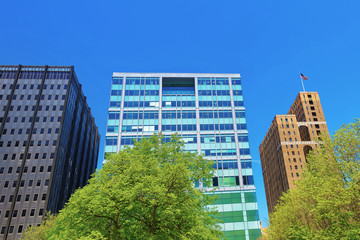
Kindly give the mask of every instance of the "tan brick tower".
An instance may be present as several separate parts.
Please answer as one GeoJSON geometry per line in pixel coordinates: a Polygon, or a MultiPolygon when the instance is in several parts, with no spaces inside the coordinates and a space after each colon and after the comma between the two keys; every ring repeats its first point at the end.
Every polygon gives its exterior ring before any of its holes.
{"type": "Polygon", "coordinates": [[[323,131],[328,134],[328,130],[319,97],[318,92],[300,92],[286,115],[276,115],[259,148],[267,202],[269,212],[273,211],[274,207],[282,194],[295,185],[292,183],[300,178],[303,167],[306,162],[305,155],[312,149],[318,147],[315,141],[323,131]]]}

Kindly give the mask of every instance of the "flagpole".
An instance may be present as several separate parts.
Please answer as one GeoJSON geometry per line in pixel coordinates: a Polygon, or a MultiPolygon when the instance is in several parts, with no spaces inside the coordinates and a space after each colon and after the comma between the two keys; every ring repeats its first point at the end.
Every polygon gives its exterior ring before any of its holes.
{"type": "Polygon", "coordinates": [[[305,91],[305,90],[303,82],[303,78],[301,76],[301,72],[299,72],[299,74],[300,76],[303,89],[304,93],[305,91]]]}

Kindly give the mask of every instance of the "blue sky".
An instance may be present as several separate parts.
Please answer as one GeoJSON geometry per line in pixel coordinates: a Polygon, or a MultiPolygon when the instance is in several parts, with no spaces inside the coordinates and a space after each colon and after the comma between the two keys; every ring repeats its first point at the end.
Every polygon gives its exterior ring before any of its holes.
{"type": "Polygon", "coordinates": [[[343,1],[302,0],[286,1],[255,1],[233,0],[222,1],[208,0],[139,1],[135,0],[111,1],[20,1],[3,1],[1,5],[0,64],[45,65],[74,65],[102,137],[99,160],[102,159],[105,130],[112,72],[183,72],[240,73],[242,77],[250,140],[259,206],[260,218],[264,224],[268,219],[258,148],[275,114],[285,114],[301,89],[299,70],[311,79],[305,82],[305,90],[318,91],[330,132],[334,132],[344,123],[348,123],[359,117],[360,61],[360,2],[351,0],[343,1]]]}

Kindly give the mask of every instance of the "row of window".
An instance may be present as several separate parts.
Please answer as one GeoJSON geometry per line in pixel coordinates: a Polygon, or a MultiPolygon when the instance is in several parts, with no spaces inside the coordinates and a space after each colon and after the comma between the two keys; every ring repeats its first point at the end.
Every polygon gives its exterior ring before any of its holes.
{"type": "MultiPolygon", "coordinates": [[[[196,117],[196,112],[194,111],[163,111],[162,114],[162,118],[165,119],[195,119],[196,117]]],[[[157,119],[158,117],[158,112],[154,112],[149,111],[145,112],[124,112],[123,117],[123,119],[157,119]]],[[[216,111],[201,111],[199,112],[200,116],[200,118],[207,118],[211,119],[216,118],[232,118],[232,111],[221,111],[214,110],[216,111]]],[[[109,119],[119,119],[120,115],[120,112],[109,112],[109,119]]],[[[245,117],[245,113],[243,112],[236,111],[236,117],[245,117]]]]}
{"type": "MultiPolygon", "coordinates": [[[[3,135],[6,135],[8,131],[9,130],[10,135],[16,134],[15,133],[16,129],[5,129],[3,131],[3,135]]],[[[45,133],[45,129],[43,128],[40,129],[40,131],[36,131],[38,130],[37,128],[33,128],[33,134],[38,134],[36,133],[43,134],[45,133]]],[[[52,128],[48,128],[46,132],[48,133],[46,134],[51,134],[53,129],[52,128]]],[[[17,134],[21,134],[23,133],[23,129],[18,129],[17,134]]],[[[26,129],[25,133],[28,134],[30,133],[30,129],[28,129],[30,128],[26,129]]],[[[55,131],[56,134],[59,133],[59,128],[56,128],[55,131]]],[[[42,144],[40,143],[41,144],[37,146],[39,146],[42,144]]]]}
{"type": "MultiPolygon", "coordinates": [[[[21,217],[25,217],[27,212],[27,209],[23,209],[21,213],[21,217]]],[[[35,209],[31,209],[29,212],[29,216],[34,216],[35,214],[35,209]]],[[[5,214],[4,218],[8,218],[10,214],[10,212],[8,209],[5,213],[5,214]]],[[[13,217],[17,217],[18,213],[18,210],[14,210],[13,215],[13,217]]],[[[46,198],[46,194],[43,194],[42,199],[43,200],[47,199],[46,198]]],[[[39,216],[43,215],[43,211],[39,211],[39,216]]]]}
{"type": "Polygon", "coordinates": [[[123,119],[158,119],[159,117],[159,113],[154,111],[146,111],[142,112],[124,112],[123,115],[123,119]]]}
{"type": "MultiPolygon", "coordinates": [[[[23,84],[22,87],[22,89],[27,89],[29,85],[29,88],[30,90],[35,89],[35,85],[36,87],[36,89],[41,89],[41,84],[36,84],[38,85],[32,84],[23,84]]],[[[53,84],[49,85],[49,87],[50,90],[57,89],[61,89],[61,85],[60,84],[56,85],[56,89],[55,87],[55,84],[53,84]]],[[[13,89],[14,85],[13,84],[9,84],[8,86],[9,88],[7,89],[13,89]]],[[[43,89],[48,89],[48,85],[45,83],[43,89]]],[[[66,83],[64,86],[63,84],[63,89],[67,89],[68,85],[66,83]]],[[[5,84],[3,84],[2,87],[2,89],[6,89],[7,85],[5,84]]],[[[16,89],[20,89],[20,84],[17,84],[15,88],[16,89]]]]}
{"type": "MultiPolygon", "coordinates": [[[[5,202],[5,200],[6,196],[4,195],[3,194],[0,198],[0,202],[5,202]]],[[[17,195],[16,201],[18,202],[21,201],[22,195],[17,195]]],[[[14,197],[14,195],[10,195],[9,198],[8,202],[12,202],[14,197]]],[[[25,201],[29,201],[30,197],[30,195],[28,194],[26,195],[25,196],[25,201]]],[[[33,201],[37,201],[38,199],[38,194],[34,194],[34,196],[33,201]]],[[[45,194],[45,198],[43,195],[44,199],[42,200],[45,200],[46,196],[45,194]]]]}
{"type": "MultiPolygon", "coordinates": [[[[26,122],[26,117],[14,117],[13,120],[13,122],[22,122],[22,123],[26,122]]],[[[55,121],[55,117],[43,117],[42,120],[42,122],[47,122],[49,119],[49,122],[53,122],[55,121]]],[[[33,117],[28,117],[28,122],[32,123],[31,122],[33,121],[33,117]]],[[[7,123],[11,122],[11,117],[7,117],[6,120],[7,123]]],[[[40,122],[40,117],[36,117],[35,120],[35,122],[40,122]]],[[[57,122],[61,122],[61,116],[59,117],[57,117],[57,122]]],[[[0,118],[0,122],[4,121],[3,120],[3,118],[0,118]]]]}
{"type": "Polygon", "coordinates": [[[162,131],[196,131],[196,124],[184,124],[182,125],[162,125],[162,131]]]}
{"type": "MultiPolygon", "coordinates": [[[[127,108],[136,107],[134,108],[139,107],[158,107],[158,102],[142,101],[141,102],[135,101],[126,101],[128,102],[124,102],[124,107],[129,107],[127,108]]],[[[115,107],[119,107],[121,106],[120,104],[117,106],[115,107]]],[[[111,107],[111,102],[110,105],[111,107]]]]}
{"type": "MultiPolygon", "coordinates": [[[[44,107],[40,105],[38,108],[38,111],[42,111],[44,109],[46,111],[50,111],[50,108],[52,111],[56,111],[57,110],[57,106],[52,106],[52,107],[48,105],[43,108],[44,107]]],[[[16,106],[16,111],[29,111],[29,107],[28,105],[24,106],[18,105],[20,106],[16,106]]],[[[64,108],[64,106],[62,104],[60,107],[59,105],[59,109],[61,112],[64,108]]],[[[9,111],[13,111],[15,108],[14,106],[10,106],[9,111]]],[[[31,109],[31,111],[35,111],[36,107],[37,106],[32,106],[31,109]]],[[[3,111],[6,111],[7,107],[8,106],[4,106],[3,109],[3,111]]]]}
{"type": "MultiPolygon", "coordinates": [[[[213,164],[213,168],[216,169],[238,169],[238,165],[237,160],[223,160],[221,161],[216,162],[218,163],[213,164]]],[[[250,169],[252,168],[252,164],[251,161],[241,161],[241,168],[244,169],[250,169]]]]}
{"type": "MultiPolygon", "coordinates": [[[[29,179],[28,184],[29,187],[33,186],[34,180],[30,180],[29,179]]],[[[9,181],[5,181],[4,184],[4,188],[8,188],[9,186],[9,181]]],[[[22,180],[20,183],[20,187],[24,187],[25,185],[25,180],[22,180]]],[[[36,185],[37,186],[41,186],[41,180],[37,180],[36,185]]],[[[16,179],[15,181],[13,181],[12,187],[16,187],[17,183],[16,179]]],[[[48,186],[49,183],[49,179],[46,179],[45,182],[45,186],[48,186]]],[[[17,195],[20,196],[20,200],[21,199],[21,195],[17,195]]]]}
{"type": "MultiPolygon", "coordinates": [[[[217,177],[213,178],[213,187],[238,186],[240,185],[239,178],[239,176],[236,176],[232,177],[220,177],[222,178],[217,177]]],[[[254,185],[254,180],[253,176],[242,176],[244,186],[245,185],[254,185]]]]}
{"type": "MultiPolygon", "coordinates": [[[[159,102],[140,101],[142,102],[136,101],[125,101],[124,103],[124,107],[128,108],[147,107],[158,107],[159,102]]],[[[162,107],[195,107],[195,101],[162,101],[162,107]]],[[[231,101],[199,101],[199,107],[231,107],[231,101]]],[[[110,101],[110,107],[120,108],[121,106],[121,101],[110,101]]],[[[234,106],[236,107],[240,107],[244,106],[244,105],[243,101],[234,101],[234,106]]]]}
{"type": "MultiPolygon", "coordinates": [[[[159,90],[125,90],[125,96],[159,96],[159,90]]],[[[199,90],[199,96],[217,95],[218,96],[229,96],[231,91],[227,90],[199,90]]],[[[163,90],[163,95],[178,95],[182,94],[189,95],[193,95],[196,93],[193,91],[175,91],[173,89],[169,90],[163,90]]],[[[121,96],[122,94],[122,90],[111,90],[111,95],[114,96],[121,96]]],[[[234,90],[233,93],[236,96],[242,95],[242,91],[240,90],[234,90]]]]}
{"type": "MultiPolygon", "coordinates": [[[[10,158],[9,154],[4,154],[3,159],[4,160],[10,160],[10,158]]],[[[39,159],[40,153],[34,153],[34,155],[33,153],[34,159],[39,159]]],[[[11,156],[11,160],[15,160],[17,154],[12,154],[11,156]]],[[[43,153],[42,155],[42,159],[46,159],[47,157],[47,153],[43,153]]],[[[29,154],[28,152],[26,160],[27,159],[31,159],[31,155],[32,155],[30,152],[29,154]]],[[[50,153],[50,159],[53,159],[54,157],[54,153],[50,153]]],[[[23,159],[24,156],[22,152],[20,155],[20,159],[23,159]]],[[[56,141],[54,141],[53,146],[56,146],[56,141]]]]}
{"type": "MultiPolygon", "coordinates": [[[[9,141],[5,142],[4,141],[0,141],[0,147],[6,146],[7,147],[12,147],[12,145],[13,141],[9,141]]],[[[20,142],[21,141],[14,141],[14,147],[19,147],[21,145],[20,142]]],[[[50,146],[50,140],[44,140],[44,146],[50,146]]],[[[34,140],[31,140],[30,142],[30,146],[35,146],[35,144],[34,140]]],[[[37,143],[37,146],[41,146],[42,145],[42,141],[40,139],[37,143]]],[[[52,141],[52,146],[56,146],[57,141],[55,140],[52,141]]],[[[25,147],[27,143],[27,141],[23,141],[23,142],[22,146],[25,147]]],[[[18,131],[21,132],[23,131],[18,131]]],[[[21,130],[20,128],[19,130],[21,130]]]]}
{"type": "Polygon", "coordinates": [[[162,107],[195,107],[195,101],[162,101],[162,107]]]}
{"type": "MultiPolygon", "coordinates": [[[[34,100],[37,100],[39,95],[30,95],[26,95],[28,97],[24,97],[26,96],[24,95],[18,95],[14,94],[12,99],[15,100],[16,100],[18,96],[19,96],[18,100],[31,100],[32,96],[33,96],[34,100]]],[[[54,95],[54,101],[55,100],[59,100],[59,95],[54,95]]],[[[53,95],[48,95],[47,100],[52,100],[52,97],[53,95]]],[[[41,95],[41,100],[45,100],[45,95],[41,95]]],[[[10,99],[10,95],[6,95],[6,100],[8,100],[10,99]]],[[[66,95],[62,95],[61,98],[63,100],[65,100],[66,95]]],[[[3,95],[0,95],[0,100],[4,99],[3,98],[3,95]]]]}
{"type": "Polygon", "coordinates": [[[198,85],[229,85],[229,81],[228,78],[198,78],[198,85]]]}
{"type": "MultiPolygon", "coordinates": [[[[199,101],[199,107],[231,107],[231,101],[199,101]]],[[[235,107],[239,107],[244,106],[244,105],[243,101],[234,101],[234,105],[235,107]]]]}
{"type": "MultiPolygon", "coordinates": [[[[208,149],[204,150],[201,150],[202,154],[203,154],[206,156],[232,156],[236,155],[236,149],[208,149]]],[[[240,148],[239,151],[240,151],[240,155],[250,155],[250,149],[248,148],[240,148]]]]}
{"type": "MultiPolygon", "coordinates": [[[[162,131],[196,131],[196,124],[171,124],[169,125],[162,125],[162,131]]],[[[234,125],[232,124],[200,124],[200,130],[203,131],[219,131],[223,130],[227,131],[234,130],[234,125]]],[[[137,132],[138,130],[137,131],[138,126],[133,125],[135,126],[123,126],[122,131],[125,132],[137,132]]],[[[158,125],[154,125],[154,129],[158,131],[158,125]]],[[[246,125],[242,125],[240,126],[245,126],[245,128],[239,128],[238,130],[246,129],[246,125]]]]}
{"type": "MultiPolygon", "coordinates": [[[[31,173],[35,173],[36,171],[37,166],[33,166],[31,169],[31,173]]],[[[44,166],[40,166],[39,168],[39,172],[44,172],[44,168],[45,168],[44,166]]],[[[0,174],[3,174],[5,170],[4,166],[3,168],[2,166],[0,169],[0,174]]],[[[13,169],[13,167],[9,167],[8,169],[8,173],[12,173],[13,169]]],[[[28,166],[25,166],[23,172],[26,173],[28,172],[28,166]]],[[[52,166],[48,166],[47,168],[47,172],[51,172],[52,166]]],[[[17,166],[16,173],[19,173],[21,168],[17,166]]]]}
{"type": "MultiPolygon", "coordinates": [[[[125,90],[125,96],[159,96],[159,90],[125,90]]],[[[119,96],[122,94],[117,95],[119,96]]]]}
{"type": "Polygon", "coordinates": [[[233,124],[200,124],[200,130],[203,131],[209,131],[216,130],[214,131],[223,130],[234,130],[234,128],[233,124]]]}
{"type": "Polygon", "coordinates": [[[127,77],[126,80],[126,84],[138,85],[142,84],[141,85],[147,84],[145,85],[159,85],[159,78],[157,77],[139,77],[127,77]]]}

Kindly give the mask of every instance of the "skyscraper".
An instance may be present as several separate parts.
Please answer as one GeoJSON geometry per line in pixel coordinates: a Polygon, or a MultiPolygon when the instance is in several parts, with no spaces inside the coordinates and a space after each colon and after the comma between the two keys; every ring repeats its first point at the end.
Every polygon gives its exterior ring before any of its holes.
{"type": "Polygon", "coordinates": [[[273,211],[276,204],[282,194],[294,186],[294,181],[300,179],[302,169],[306,163],[306,156],[309,151],[318,147],[317,140],[321,133],[328,134],[327,126],[318,93],[316,92],[300,92],[296,98],[287,115],[276,115],[272,123],[259,148],[261,160],[267,203],[269,212],[273,211]]]}
{"type": "Polygon", "coordinates": [[[107,153],[117,152],[125,147],[133,144],[133,139],[139,139],[157,132],[162,132],[166,142],[174,132],[181,134],[185,143],[185,150],[202,155],[215,161],[214,167],[216,175],[213,179],[213,185],[216,189],[217,200],[215,204],[220,212],[220,216],[224,223],[221,226],[227,239],[257,239],[260,235],[260,228],[257,203],[252,168],[241,83],[239,74],[203,74],[169,73],[113,73],[105,148],[105,158],[107,153]]]}
{"type": "Polygon", "coordinates": [[[33,66],[0,66],[0,221],[1,225],[0,239],[18,239],[27,226],[40,224],[46,211],[56,212],[62,208],[76,188],[84,186],[91,174],[96,169],[100,136],[78,81],[73,67],[33,66]]]}

